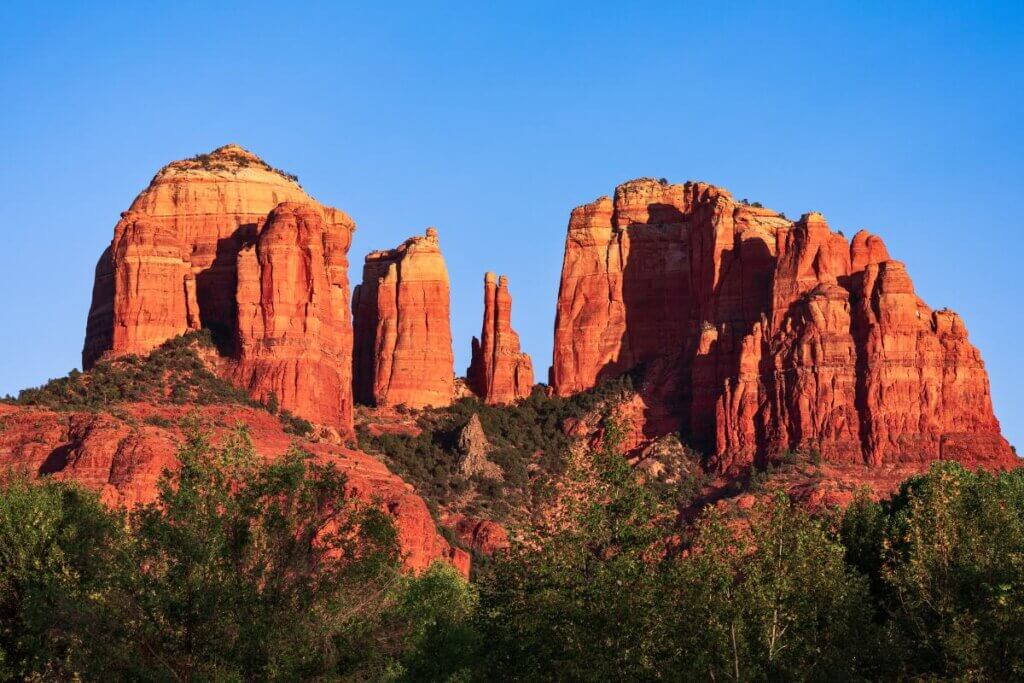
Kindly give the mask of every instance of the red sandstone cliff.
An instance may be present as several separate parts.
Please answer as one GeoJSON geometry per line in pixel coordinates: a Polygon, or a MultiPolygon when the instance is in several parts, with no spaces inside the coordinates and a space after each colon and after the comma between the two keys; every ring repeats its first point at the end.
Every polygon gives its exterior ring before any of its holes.
{"type": "Polygon", "coordinates": [[[484,316],[480,339],[473,338],[471,364],[467,371],[467,380],[472,391],[486,402],[492,404],[505,404],[530,395],[534,381],[532,362],[529,356],[521,351],[519,336],[511,328],[511,299],[506,276],[496,278],[495,273],[485,273],[484,284],[484,316]]]}
{"type": "Polygon", "coordinates": [[[314,422],[330,424],[348,433],[352,430],[351,361],[352,333],[348,300],[347,255],[354,224],[343,212],[310,204],[282,203],[271,211],[255,245],[242,249],[237,256],[237,361],[232,379],[265,403],[273,393],[283,406],[314,422]]]}
{"type": "MultiPolygon", "coordinates": [[[[156,485],[164,470],[178,467],[176,453],[183,437],[176,423],[187,416],[217,427],[213,436],[215,441],[223,435],[226,425],[245,424],[259,456],[270,459],[286,453],[294,438],[285,433],[276,419],[264,410],[229,405],[187,406],[132,404],[119,405],[118,416],[105,413],[61,412],[0,404],[0,471],[12,470],[76,481],[99,493],[106,504],[132,506],[156,499],[156,485]]],[[[301,447],[322,461],[334,463],[348,477],[347,488],[355,498],[381,505],[394,521],[407,568],[423,570],[435,559],[447,559],[468,576],[469,558],[465,552],[450,546],[439,533],[425,503],[408,485],[378,461],[364,453],[331,444],[303,441],[301,447]]]]}
{"type": "Polygon", "coordinates": [[[240,366],[229,374],[261,399],[275,392],[282,406],[312,420],[328,423],[347,431],[351,425],[351,324],[348,310],[347,251],[354,224],[342,212],[318,204],[302,190],[293,177],[276,170],[251,153],[233,144],[206,154],[169,164],[161,169],[118,222],[112,243],[97,265],[83,354],[83,367],[89,369],[104,353],[146,353],[171,337],[202,327],[211,329],[222,341],[235,339],[240,366]],[[276,229],[274,239],[261,239],[261,230],[271,210],[287,201],[289,206],[303,205],[322,218],[322,228],[312,224],[318,219],[298,220],[295,227],[276,229]],[[239,283],[239,265],[247,271],[239,283]]]}
{"type": "Polygon", "coordinates": [[[356,400],[367,405],[390,406],[404,404],[410,407],[443,406],[452,403],[454,392],[454,363],[450,323],[450,294],[448,274],[439,246],[436,229],[428,228],[425,236],[412,237],[395,249],[372,252],[366,256],[362,282],[356,289],[353,296],[354,330],[353,375],[356,400]]]}
{"type": "Polygon", "coordinates": [[[734,201],[727,191],[701,183],[674,185],[643,178],[619,186],[613,200],[606,197],[574,210],[570,219],[556,317],[551,383],[558,395],[568,395],[637,366],[644,366],[641,394],[647,437],[680,429],[690,440],[714,453],[718,469],[742,468],[758,459],[789,449],[818,450],[827,462],[878,465],[952,458],[971,464],[1010,465],[1015,461],[994,417],[985,369],[958,316],[946,311],[933,312],[917,296],[902,264],[891,260],[881,239],[860,232],[849,245],[842,235],[831,231],[820,214],[809,214],[794,224],[773,211],[734,201]]]}
{"type": "Polygon", "coordinates": [[[250,152],[229,144],[208,154],[170,163],[159,171],[142,193],[138,195],[117,226],[109,253],[105,252],[99,261],[83,354],[83,365],[87,370],[105,351],[145,353],[165,340],[189,330],[185,273],[194,276],[194,295],[202,325],[230,331],[234,326],[235,260],[244,242],[252,240],[269,211],[282,201],[314,202],[295,181],[276,171],[250,152]]]}

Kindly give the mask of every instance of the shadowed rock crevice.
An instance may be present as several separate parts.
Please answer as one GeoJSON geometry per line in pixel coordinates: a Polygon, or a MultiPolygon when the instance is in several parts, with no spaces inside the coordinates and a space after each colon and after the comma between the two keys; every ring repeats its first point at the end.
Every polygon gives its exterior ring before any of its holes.
{"type": "Polygon", "coordinates": [[[1013,457],[994,417],[983,363],[956,314],[931,311],[917,296],[902,264],[891,260],[882,240],[863,231],[850,242],[831,230],[820,213],[809,213],[795,223],[768,209],[735,201],[727,191],[700,182],[677,185],[641,178],[618,186],[614,195],[574,209],[570,218],[557,308],[551,382],[557,395],[570,395],[641,365],[646,369],[640,389],[642,423],[633,430],[649,439],[678,429],[690,443],[705,450],[719,470],[741,470],[792,450],[815,452],[835,464],[926,462],[943,456],[955,441],[960,460],[1010,463],[1013,457]]]}

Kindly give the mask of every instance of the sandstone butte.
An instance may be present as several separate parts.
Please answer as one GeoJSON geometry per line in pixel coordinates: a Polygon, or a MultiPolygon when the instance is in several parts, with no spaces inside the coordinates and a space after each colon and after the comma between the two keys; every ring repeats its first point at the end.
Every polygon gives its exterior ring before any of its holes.
{"type": "Polygon", "coordinates": [[[204,155],[170,163],[160,170],[116,225],[113,240],[97,264],[83,354],[83,368],[88,369],[104,354],[144,354],[170,338],[201,327],[212,330],[238,364],[226,373],[263,400],[275,393],[282,407],[346,433],[351,431],[351,321],[348,310],[347,251],[355,225],[342,211],[320,205],[302,190],[295,178],[273,168],[243,148],[229,144],[204,155]],[[281,204],[269,234],[263,235],[269,213],[281,204]]]}
{"type": "Polygon", "coordinates": [[[366,405],[387,406],[405,405],[412,408],[448,406],[454,397],[454,362],[450,321],[450,288],[448,275],[435,228],[427,228],[425,236],[413,236],[395,249],[372,252],[366,256],[361,284],[356,287],[353,297],[354,327],[353,371],[355,400],[366,405]]]}
{"type": "Polygon", "coordinates": [[[491,404],[506,404],[529,395],[534,383],[533,365],[529,355],[521,352],[519,335],[511,329],[511,297],[506,276],[497,277],[489,271],[484,278],[484,313],[480,339],[473,337],[471,363],[467,371],[467,381],[472,391],[485,402],[491,404]]]}
{"type": "MultiPolygon", "coordinates": [[[[278,457],[287,451],[295,438],[284,432],[279,421],[264,410],[234,405],[176,406],[145,404],[124,404],[115,416],[109,413],[61,412],[0,404],[0,462],[4,468],[41,476],[73,480],[100,494],[102,501],[113,507],[143,504],[156,500],[158,480],[165,469],[173,472],[178,465],[176,454],[183,437],[177,425],[184,417],[199,417],[203,423],[215,425],[245,424],[258,454],[265,458],[278,457]]],[[[320,461],[334,463],[347,477],[347,487],[353,498],[382,507],[393,519],[406,568],[418,572],[437,559],[447,560],[468,577],[470,558],[466,552],[449,545],[439,533],[424,500],[414,493],[413,488],[368,454],[329,443],[303,441],[300,446],[320,461]]],[[[224,436],[225,427],[218,428],[211,437],[215,443],[224,436]]]]}
{"type": "Polygon", "coordinates": [[[634,441],[678,431],[711,454],[719,472],[736,472],[786,450],[818,451],[827,464],[880,466],[921,465],[935,459],[954,459],[969,465],[1012,467],[1016,460],[993,413],[986,370],[959,316],[948,310],[933,311],[917,296],[903,263],[891,259],[882,240],[861,230],[849,244],[843,234],[831,231],[822,215],[811,212],[794,223],[775,211],[735,201],[727,191],[704,183],[675,184],[640,178],[617,187],[614,195],[574,209],[570,217],[557,308],[550,383],[557,395],[567,396],[632,369],[641,374],[634,441]]]}

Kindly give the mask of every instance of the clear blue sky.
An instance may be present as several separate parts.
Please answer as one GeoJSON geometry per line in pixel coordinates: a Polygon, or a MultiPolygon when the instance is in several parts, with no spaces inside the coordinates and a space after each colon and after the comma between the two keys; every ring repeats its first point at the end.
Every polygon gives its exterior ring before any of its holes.
{"type": "Polygon", "coordinates": [[[357,274],[364,254],[436,224],[451,274],[457,371],[468,363],[470,336],[479,332],[484,270],[508,274],[514,298],[513,321],[543,380],[550,360],[554,308],[568,211],[637,176],[707,180],[794,216],[817,209],[848,236],[862,226],[883,235],[893,256],[906,262],[922,297],[933,307],[949,306],[962,314],[990,369],[996,411],[1011,442],[1024,445],[1024,372],[1019,356],[1024,326],[1020,203],[1024,181],[1024,4],[1016,2],[691,3],[480,3],[310,3],[177,3],[123,3],[9,2],[0,9],[0,187],[4,188],[3,328],[0,334],[0,394],[36,384],[78,366],[95,261],[121,212],[163,163],[235,141],[277,166],[296,173],[315,198],[348,211],[359,225],[351,256],[357,274]]]}

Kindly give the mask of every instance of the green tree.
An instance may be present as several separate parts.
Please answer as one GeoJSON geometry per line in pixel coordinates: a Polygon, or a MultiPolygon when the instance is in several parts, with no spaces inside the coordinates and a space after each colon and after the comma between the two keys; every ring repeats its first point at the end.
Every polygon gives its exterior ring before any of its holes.
{"type": "Polygon", "coordinates": [[[1024,678],[1024,473],[1019,470],[1005,473],[971,472],[952,462],[935,463],[928,474],[906,481],[892,501],[885,505],[884,536],[877,552],[880,599],[903,652],[904,676],[945,677],[961,680],[1007,680],[1024,678]]]}
{"type": "Polygon", "coordinates": [[[380,664],[372,661],[374,633],[388,591],[399,579],[396,533],[388,518],[377,507],[357,504],[345,493],[345,476],[332,466],[319,464],[297,449],[269,464],[259,462],[246,432],[240,429],[216,449],[200,431],[192,430],[179,454],[180,471],[161,480],[158,501],[132,514],[131,521],[136,538],[136,562],[141,569],[135,589],[139,646],[153,656],[144,659],[147,671],[158,671],[173,679],[236,677],[287,680],[342,672],[354,675],[380,664]]]}
{"type": "Polygon", "coordinates": [[[450,564],[436,561],[423,575],[406,578],[404,587],[394,605],[392,622],[396,627],[392,632],[394,638],[401,640],[405,651],[401,657],[401,669],[396,671],[396,679],[412,681],[455,681],[468,680],[481,642],[473,621],[478,602],[477,592],[450,564]]]}
{"type": "Polygon", "coordinates": [[[610,423],[605,430],[604,447],[593,453],[569,458],[568,485],[543,515],[553,521],[549,532],[515,544],[509,553],[496,559],[480,580],[479,630],[485,644],[477,673],[480,679],[545,680],[632,680],[652,677],[657,670],[666,635],[664,603],[661,599],[659,566],[670,561],[666,542],[674,525],[674,514],[656,495],[639,483],[627,462],[616,451],[618,428],[610,423]]]}
{"type": "Polygon", "coordinates": [[[686,673],[687,678],[725,680],[836,680],[864,667],[870,653],[862,649],[873,641],[867,580],[844,563],[844,549],[826,519],[816,519],[781,495],[758,504],[747,519],[737,519],[712,509],[698,522],[690,554],[678,567],[677,577],[673,579],[676,623],[672,631],[677,637],[676,658],[669,669],[686,673]]]}
{"type": "Polygon", "coordinates": [[[103,645],[117,638],[117,624],[110,617],[116,605],[111,605],[124,557],[125,539],[120,517],[103,507],[96,496],[72,484],[50,481],[35,483],[16,476],[0,485],[0,680],[20,680],[34,678],[72,678],[85,669],[88,661],[103,654],[103,645]]]}

